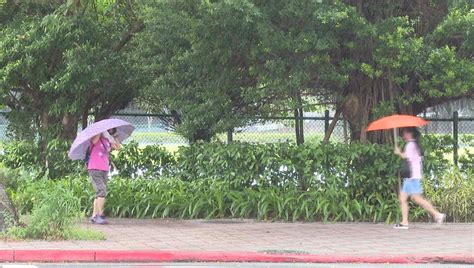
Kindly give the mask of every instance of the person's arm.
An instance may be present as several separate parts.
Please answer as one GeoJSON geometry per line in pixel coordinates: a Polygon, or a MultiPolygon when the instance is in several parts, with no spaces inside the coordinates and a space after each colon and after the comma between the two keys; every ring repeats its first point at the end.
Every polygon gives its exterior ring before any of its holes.
{"type": "Polygon", "coordinates": [[[111,143],[111,148],[114,150],[118,150],[122,148],[120,147],[122,147],[120,142],[119,142],[117,138],[114,137],[114,139],[113,137],[114,141],[115,142],[111,143]]]}
{"type": "Polygon", "coordinates": [[[95,145],[99,142],[101,135],[102,134],[99,134],[95,136],[91,139],[91,143],[94,145],[95,145]]]}
{"type": "Polygon", "coordinates": [[[401,151],[401,149],[397,146],[395,146],[394,151],[395,154],[400,156],[402,158],[407,158],[405,153],[401,151]]]}

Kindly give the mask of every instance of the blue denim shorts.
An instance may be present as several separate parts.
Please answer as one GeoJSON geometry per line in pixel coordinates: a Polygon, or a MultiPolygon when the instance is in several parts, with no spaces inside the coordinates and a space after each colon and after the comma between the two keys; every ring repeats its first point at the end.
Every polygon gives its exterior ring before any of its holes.
{"type": "Polygon", "coordinates": [[[406,193],[410,196],[411,195],[418,194],[422,194],[423,192],[423,188],[421,183],[421,179],[417,179],[409,178],[408,179],[404,179],[403,185],[401,191],[402,192],[406,193]]]}

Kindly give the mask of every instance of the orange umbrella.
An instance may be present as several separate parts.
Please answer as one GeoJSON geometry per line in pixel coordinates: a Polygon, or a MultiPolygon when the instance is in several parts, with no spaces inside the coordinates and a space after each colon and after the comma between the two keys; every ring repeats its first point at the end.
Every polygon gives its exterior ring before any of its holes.
{"type": "Polygon", "coordinates": [[[425,120],[416,116],[408,115],[391,115],[377,120],[370,123],[366,130],[367,131],[382,130],[387,129],[407,127],[414,127],[426,125],[429,122],[425,120]]]}
{"type": "Polygon", "coordinates": [[[416,116],[410,115],[393,115],[384,117],[375,121],[371,122],[365,131],[383,130],[388,129],[394,129],[394,142],[396,147],[397,141],[397,128],[410,127],[414,127],[426,125],[429,122],[425,120],[416,116]]]}

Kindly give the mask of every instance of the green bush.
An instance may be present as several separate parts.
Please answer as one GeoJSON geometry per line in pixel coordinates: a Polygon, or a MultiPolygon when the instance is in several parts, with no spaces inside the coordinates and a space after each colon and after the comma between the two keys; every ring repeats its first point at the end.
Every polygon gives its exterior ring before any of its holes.
{"type": "Polygon", "coordinates": [[[0,183],[7,189],[11,189],[15,190],[19,187],[19,183],[21,179],[24,174],[24,170],[20,170],[20,169],[16,170],[3,167],[0,167],[0,183]]]}
{"type": "Polygon", "coordinates": [[[131,178],[139,176],[150,177],[157,177],[170,175],[173,171],[173,169],[176,165],[176,161],[173,155],[164,148],[158,145],[151,145],[141,149],[139,147],[137,142],[131,142],[126,144],[121,148],[116,155],[114,154],[111,155],[111,160],[119,171],[121,176],[129,177],[131,178]]]}
{"type": "Polygon", "coordinates": [[[445,156],[450,154],[453,150],[453,145],[454,141],[451,135],[427,135],[422,137],[422,144],[424,151],[424,159],[423,163],[424,173],[425,176],[434,176],[441,173],[447,169],[452,166],[452,160],[445,157],[445,156]]]}
{"type": "Polygon", "coordinates": [[[33,141],[12,141],[3,145],[3,152],[0,156],[0,160],[4,165],[6,167],[12,169],[20,168],[38,178],[45,176],[53,179],[60,178],[69,174],[85,173],[84,164],[80,161],[73,161],[68,158],[67,154],[72,142],[59,139],[54,139],[49,142],[45,150],[41,148],[33,141]]]}
{"type": "Polygon", "coordinates": [[[438,207],[440,211],[447,214],[448,220],[456,222],[470,222],[474,221],[474,174],[470,169],[466,172],[462,172],[458,169],[449,170],[437,175],[434,179],[424,181],[424,187],[426,196],[438,207]]]}
{"type": "Polygon", "coordinates": [[[47,191],[43,191],[38,194],[39,199],[35,201],[31,211],[31,215],[24,221],[25,226],[19,226],[13,227],[7,230],[7,235],[15,238],[46,239],[62,239],[68,236],[68,234],[72,229],[74,222],[81,217],[80,208],[80,201],[79,197],[74,195],[73,191],[57,183],[53,183],[47,191]]]}
{"type": "Polygon", "coordinates": [[[349,221],[386,221],[391,222],[397,219],[398,203],[395,193],[391,193],[385,197],[379,193],[373,193],[367,196],[352,197],[352,192],[345,189],[339,189],[336,185],[329,183],[327,189],[312,189],[304,191],[293,185],[282,186],[252,187],[244,187],[237,190],[232,188],[228,182],[211,179],[202,179],[190,181],[184,181],[171,178],[165,178],[160,180],[138,179],[132,180],[120,178],[115,178],[110,181],[109,187],[110,191],[107,201],[106,211],[109,215],[121,217],[184,218],[188,219],[199,218],[217,218],[230,217],[285,220],[294,221],[298,220],[349,221]]]}
{"type": "Polygon", "coordinates": [[[17,183],[18,185],[17,189],[9,188],[8,192],[15,206],[20,214],[27,214],[31,212],[35,204],[44,199],[44,196],[48,194],[53,189],[56,187],[67,189],[75,196],[79,198],[81,211],[85,213],[90,213],[92,204],[95,194],[89,178],[85,176],[68,176],[58,180],[38,179],[28,177],[24,175],[17,183]]]}
{"type": "MultiPolygon", "coordinates": [[[[106,215],[123,217],[168,217],[191,218],[244,217],[263,219],[340,221],[395,221],[400,216],[396,194],[398,185],[397,174],[400,159],[394,155],[392,147],[373,144],[353,144],[349,146],[340,143],[295,145],[290,143],[266,144],[234,143],[229,144],[213,143],[196,143],[179,149],[174,156],[159,146],[149,146],[140,150],[137,143],[130,143],[114,156],[112,160],[120,170],[120,176],[112,178],[109,184],[109,195],[107,199],[106,215]]],[[[450,221],[466,221],[473,218],[472,206],[468,206],[472,199],[472,192],[458,189],[472,189],[473,169],[464,169],[452,174],[453,166],[444,156],[449,150],[444,146],[453,142],[446,136],[424,138],[425,158],[424,167],[427,196],[444,211],[448,212],[450,221]],[[451,202],[448,197],[458,201],[451,202]]],[[[43,198],[41,193],[49,192],[57,186],[68,189],[79,201],[81,211],[89,214],[94,196],[90,180],[81,174],[56,181],[31,179],[12,185],[11,196],[23,214],[34,211],[35,203],[43,198]]],[[[416,207],[411,214],[412,220],[425,220],[428,214],[416,207]]]]}
{"type": "Polygon", "coordinates": [[[39,149],[37,145],[33,142],[21,141],[13,141],[3,144],[3,152],[0,157],[1,162],[7,167],[13,169],[18,168],[31,169],[36,168],[36,164],[40,161],[39,149]]]}
{"type": "MultiPolygon", "coordinates": [[[[388,193],[376,192],[365,195],[354,195],[353,189],[345,187],[341,188],[335,179],[326,181],[325,187],[302,190],[294,184],[277,186],[273,185],[262,187],[242,187],[237,189],[225,180],[205,179],[185,181],[174,178],[163,178],[159,180],[137,178],[132,180],[126,178],[114,177],[109,183],[109,193],[106,206],[106,214],[113,217],[160,218],[182,218],[186,219],[203,218],[222,218],[227,217],[283,220],[294,221],[298,220],[313,221],[352,221],[393,222],[398,220],[399,214],[398,200],[394,191],[388,193]]],[[[427,197],[433,201],[434,205],[447,212],[450,221],[468,221],[473,219],[472,201],[473,175],[460,175],[453,182],[451,177],[443,177],[446,181],[430,188],[431,182],[425,179],[427,197]]],[[[41,181],[33,181],[27,189],[37,189],[44,192],[49,192],[56,187],[69,189],[76,197],[81,205],[80,211],[90,211],[93,193],[90,189],[90,182],[84,177],[70,177],[63,180],[45,182],[41,181]]],[[[426,220],[427,214],[416,206],[410,214],[412,220],[426,220]]],[[[23,198],[27,203],[31,200],[23,198]]],[[[16,194],[25,196],[29,194],[16,194]]]]}
{"type": "Polygon", "coordinates": [[[265,144],[233,143],[229,144],[207,143],[200,143],[187,147],[181,147],[178,151],[178,165],[179,175],[184,180],[193,180],[201,178],[209,178],[228,181],[234,188],[247,187],[279,186],[291,183],[299,185],[302,190],[324,187],[326,181],[333,178],[339,187],[353,189],[355,195],[362,192],[367,193],[378,191],[385,192],[393,190],[395,184],[398,165],[398,159],[393,154],[392,149],[384,146],[356,144],[349,146],[342,144],[309,144],[299,146],[287,143],[271,144],[265,144]]]}
{"type": "Polygon", "coordinates": [[[459,165],[461,170],[469,170],[473,172],[474,172],[474,135],[470,135],[464,134],[465,135],[461,135],[460,142],[461,146],[462,144],[464,149],[465,147],[466,149],[459,159],[459,165]]]}

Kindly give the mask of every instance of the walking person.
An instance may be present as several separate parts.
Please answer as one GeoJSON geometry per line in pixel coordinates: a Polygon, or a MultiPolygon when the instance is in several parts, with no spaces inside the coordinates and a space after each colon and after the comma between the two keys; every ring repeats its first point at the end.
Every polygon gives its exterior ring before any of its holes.
{"type": "Polygon", "coordinates": [[[104,216],[105,199],[107,194],[107,187],[109,168],[109,159],[110,151],[116,149],[120,149],[120,144],[114,136],[116,132],[116,128],[112,128],[106,132],[96,135],[91,139],[89,151],[90,155],[87,165],[88,172],[93,186],[96,193],[96,196],[93,203],[93,213],[90,219],[90,223],[106,224],[107,222],[104,216]]]}
{"type": "Polygon", "coordinates": [[[422,176],[422,172],[423,150],[420,144],[421,133],[414,127],[409,127],[402,130],[403,139],[405,140],[406,144],[403,151],[396,145],[394,153],[407,160],[410,172],[410,176],[404,179],[402,187],[400,191],[399,198],[402,215],[402,221],[393,227],[397,229],[408,229],[409,224],[408,219],[409,207],[408,200],[409,198],[421,206],[430,213],[435,221],[439,224],[441,224],[445,221],[446,215],[441,213],[433,207],[431,203],[423,197],[423,191],[421,182],[422,176]]]}

